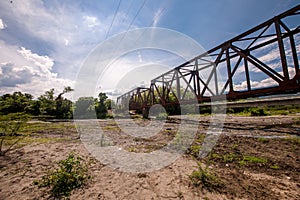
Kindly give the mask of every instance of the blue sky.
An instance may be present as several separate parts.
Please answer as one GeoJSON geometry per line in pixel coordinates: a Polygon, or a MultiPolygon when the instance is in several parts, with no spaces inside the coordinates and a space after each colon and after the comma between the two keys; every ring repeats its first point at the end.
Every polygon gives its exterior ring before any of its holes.
{"type": "MultiPolygon", "coordinates": [[[[218,0],[214,1],[206,0],[192,0],[188,1],[180,0],[90,0],[80,0],[76,1],[66,0],[27,0],[0,0],[0,94],[9,93],[16,91],[28,92],[37,97],[47,90],[54,87],[59,91],[65,86],[74,85],[77,75],[84,60],[95,47],[114,35],[134,29],[146,27],[158,27],[170,29],[187,35],[208,50],[229,39],[276,15],[297,5],[299,1],[293,0],[218,0]]],[[[146,59],[151,60],[151,52],[146,59]]],[[[108,90],[111,88],[103,88],[108,90]]]]}

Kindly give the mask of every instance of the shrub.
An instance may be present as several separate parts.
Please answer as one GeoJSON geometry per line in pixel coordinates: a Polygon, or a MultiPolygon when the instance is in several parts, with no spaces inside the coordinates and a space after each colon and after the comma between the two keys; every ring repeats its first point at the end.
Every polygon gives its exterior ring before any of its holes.
{"type": "Polygon", "coordinates": [[[209,171],[207,167],[204,170],[202,167],[200,163],[198,163],[198,170],[193,171],[189,176],[190,179],[192,183],[195,187],[197,187],[201,185],[211,191],[212,190],[220,188],[223,185],[219,179],[213,174],[209,171]]]}
{"type": "Polygon", "coordinates": [[[69,196],[70,195],[72,190],[80,187],[85,184],[88,179],[90,179],[90,175],[88,173],[87,166],[83,161],[83,160],[80,156],[73,154],[75,153],[70,153],[66,159],[58,162],[58,167],[57,169],[42,177],[42,179],[38,181],[33,182],[41,187],[50,187],[51,189],[50,191],[52,196],[55,197],[69,196]]]}
{"type": "Polygon", "coordinates": [[[264,110],[265,109],[259,108],[253,108],[249,110],[251,111],[250,112],[251,116],[266,116],[267,115],[264,110]]]}
{"type": "Polygon", "coordinates": [[[157,120],[166,120],[168,116],[168,114],[166,113],[159,113],[156,117],[157,120]]]}

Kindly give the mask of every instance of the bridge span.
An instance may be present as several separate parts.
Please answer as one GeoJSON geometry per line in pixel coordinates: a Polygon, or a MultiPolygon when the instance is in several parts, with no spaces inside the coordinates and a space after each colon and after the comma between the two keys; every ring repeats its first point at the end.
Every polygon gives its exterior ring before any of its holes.
{"type": "MultiPolygon", "coordinates": [[[[194,58],[155,78],[153,78],[149,87],[138,87],[118,97],[117,100],[118,109],[137,110],[141,111],[150,107],[155,104],[160,104],[165,107],[189,103],[192,99],[196,99],[199,104],[225,98],[230,101],[235,100],[256,97],[280,94],[288,94],[300,92],[300,72],[299,68],[300,30],[299,23],[295,26],[291,21],[295,22],[300,22],[300,5],[291,9],[262,23],[255,27],[225,42],[194,58]],[[263,77],[263,80],[258,81],[257,77],[263,77]]],[[[297,98],[296,102],[299,103],[299,99],[297,98]]],[[[280,102],[288,101],[287,99],[280,102]]]]}

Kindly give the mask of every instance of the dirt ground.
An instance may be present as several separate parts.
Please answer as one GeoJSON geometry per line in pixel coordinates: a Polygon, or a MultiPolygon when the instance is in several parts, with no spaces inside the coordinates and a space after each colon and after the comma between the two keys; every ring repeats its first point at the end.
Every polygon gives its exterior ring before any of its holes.
{"type": "MultiPolygon", "coordinates": [[[[119,171],[101,163],[90,155],[82,143],[75,128],[73,122],[60,122],[50,123],[32,122],[37,128],[33,129],[30,142],[21,142],[15,149],[0,157],[0,199],[6,200],[25,199],[51,199],[48,188],[38,188],[33,182],[39,179],[55,166],[58,161],[66,158],[70,152],[74,152],[84,158],[89,164],[89,171],[92,177],[84,187],[74,190],[69,199],[206,199],[300,199],[300,115],[287,116],[241,117],[227,115],[222,134],[213,150],[205,158],[199,159],[196,153],[204,138],[210,121],[210,116],[201,117],[197,135],[194,142],[186,153],[172,164],[159,170],[147,173],[128,173],[119,171]],[[209,186],[202,184],[195,186],[188,176],[196,169],[199,162],[217,177],[218,186],[209,186]]],[[[176,117],[167,122],[159,134],[146,139],[138,139],[122,133],[122,131],[113,120],[99,120],[100,127],[114,140],[115,144],[130,152],[150,152],[160,148],[173,138],[180,122],[176,117]]],[[[145,125],[150,122],[140,119],[135,119],[136,123],[145,125]]]]}

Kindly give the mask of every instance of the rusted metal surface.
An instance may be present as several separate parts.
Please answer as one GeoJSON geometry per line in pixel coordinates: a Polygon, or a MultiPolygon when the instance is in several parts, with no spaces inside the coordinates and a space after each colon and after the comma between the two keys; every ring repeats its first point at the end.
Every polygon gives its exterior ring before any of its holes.
{"type": "Polygon", "coordinates": [[[299,5],[251,29],[196,57],[153,79],[149,88],[137,88],[124,94],[117,99],[117,104],[123,109],[143,110],[145,108],[158,103],[164,106],[177,105],[190,102],[193,98],[199,103],[211,101],[211,98],[233,100],[253,97],[300,92],[300,74],[297,48],[299,37],[300,28],[299,24],[295,27],[291,27],[288,22],[291,18],[295,21],[300,22],[300,5],[299,5]],[[262,76],[267,84],[263,82],[259,83],[255,76],[262,76]],[[242,74],[245,79],[239,80],[235,80],[240,78],[242,74]]]}

